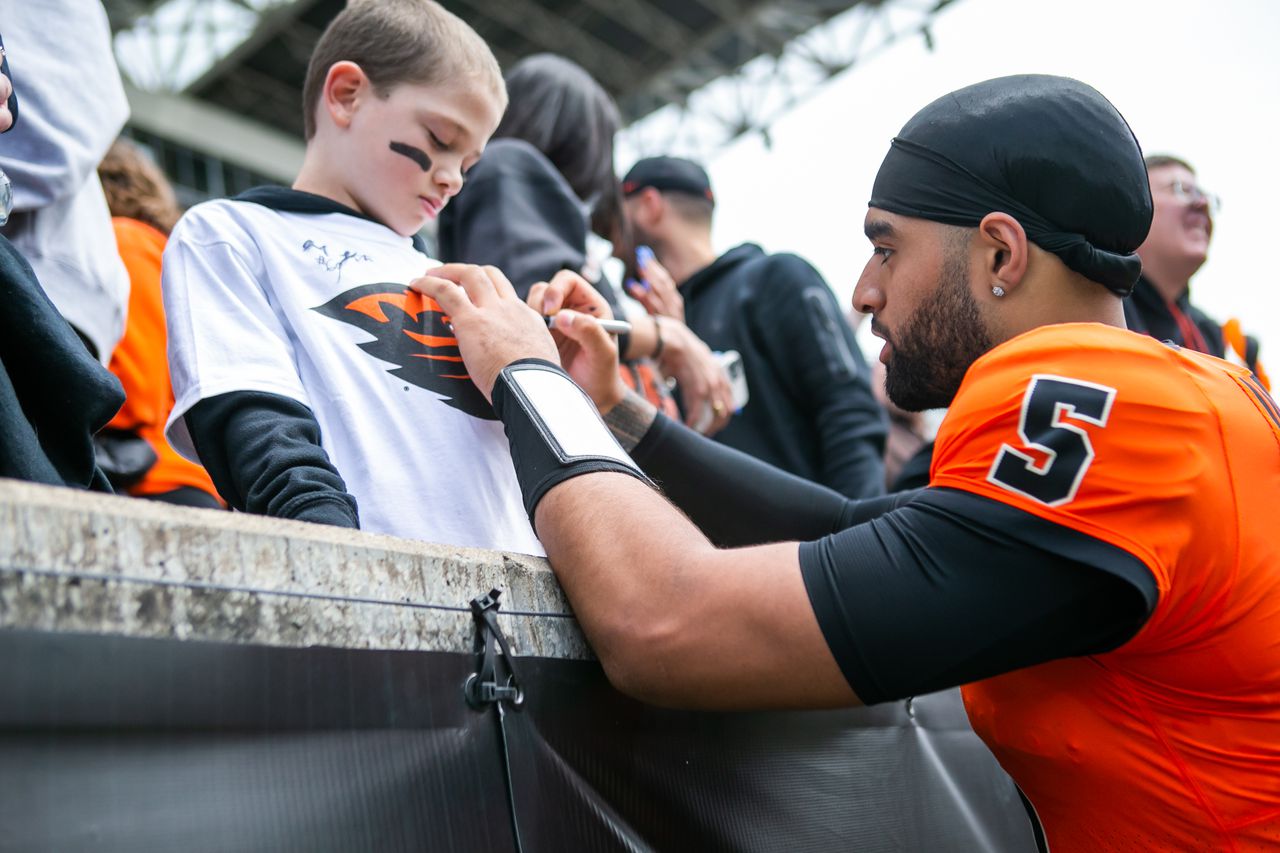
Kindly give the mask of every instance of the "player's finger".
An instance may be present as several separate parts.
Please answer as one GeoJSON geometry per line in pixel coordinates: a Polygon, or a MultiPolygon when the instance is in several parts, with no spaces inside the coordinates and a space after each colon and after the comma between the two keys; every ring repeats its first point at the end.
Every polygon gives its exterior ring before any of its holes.
{"type": "Polygon", "coordinates": [[[583,350],[602,358],[615,358],[617,350],[616,339],[604,330],[593,316],[585,314],[569,309],[563,309],[555,315],[552,328],[580,346],[583,350]]]}
{"type": "Polygon", "coordinates": [[[563,308],[568,308],[595,316],[608,319],[613,316],[608,304],[600,292],[579,275],[569,270],[561,270],[553,276],[544,295],[544,301],[540,311],[545,314],[552,314],[563,308]]]}
{"type": "Polygon", "coordinates": [[[475,264],[444,264],[427,272],[427,276],[439,278],[454,282],[463,288],[474,305],[480,306],[489,303],[497,293],[495,284],[485,270],[475,264]]]}
{"type": "Polygon", "coordinates": [[[518,299],[519,297],[510,281],[498,267],[491,265],[485,265],[482,269],[488,276],[498,294],[504,298],[514,299],[518,299]]]}
{"type": "Polygon", "coordinates": [[[455,318],[464,316],[475,307],[461,284],[445,278],[429,274],[412,280],[409,284],[409,288],[435,300],[443,312],[455,318]]]}
{"type": "Polygon", "coordinates": [[[548,284],[545,282],[536,282],[530,288],[526,300],[526,304],[537,313],[543,314],[544,299],[548,289],[548,284]]]}

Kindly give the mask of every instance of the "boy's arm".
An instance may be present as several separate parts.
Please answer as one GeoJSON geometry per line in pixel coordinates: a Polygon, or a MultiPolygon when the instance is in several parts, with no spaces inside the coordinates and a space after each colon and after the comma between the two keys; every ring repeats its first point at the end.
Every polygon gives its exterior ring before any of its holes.
{"type": "Polygon", "coordinates": [[[346,491],[346,485],[320,444],[320,427],[308,407],[287,397],[261,392],[239,391],[200,400],[185,414],[185,421],[197,452],[222,497],[235,509],[252,513],[359,529],[358,508],[354,497],[346,491]]]}
{"type": "Polygon", "coordinates": [[[232,203],[214,201],[189,210],[173,231],[162,260],[162,288],[168,333],[168,356],[175,403],[165,435],[176,451],[206,467],[219,492],[232,507],[258,514],[358,527],[357,506],[321,445],[321,431],[310,407],[310,396],[299,374],[293,339],[268,295],[271,279],[254,242],[232,203]]]}

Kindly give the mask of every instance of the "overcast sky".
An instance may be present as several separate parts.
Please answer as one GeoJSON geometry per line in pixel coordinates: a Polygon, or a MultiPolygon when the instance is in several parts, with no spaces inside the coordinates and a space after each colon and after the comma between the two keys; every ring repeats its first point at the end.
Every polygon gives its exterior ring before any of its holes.
{"type": "MultiPolygon", "coordinates": [[[[870,249],[860,230],[872,180],[892,136],[918,108],[950,90],[989,78],[1014,73],[1052,73],[1074,77],[1095,86],[1123,112],[1146,151],[1178,153],[1196,166],[1200,183],[1223,197],[1224,205],[1216,220],[1210,259],[1193,280],[1193,300],[1217,319],[1239,316],[1249,331],[1260,337],[1274,376],[1280,366],[1280,274],[1272,259],[1280,239],[1275,224],[1280,174],[1280,3],[1274,0],[960,0],[935,19],[935,52],[927,52],[920,38],[903,41],[839,77],[772,127],[771,150],[753,135],[723,150],[708,165],[719,200],[714,235],[718,250],[750,239],[773,251],[794,251],[814,262],[846,305],[870,249]]],[[[863,338],[870,356],[879,341],[863,338]]]]}

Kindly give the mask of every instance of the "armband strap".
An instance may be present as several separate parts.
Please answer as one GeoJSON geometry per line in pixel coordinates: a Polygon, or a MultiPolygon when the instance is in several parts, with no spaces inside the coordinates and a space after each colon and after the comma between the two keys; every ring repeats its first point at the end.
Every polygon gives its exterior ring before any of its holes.
{"type": "Polygon", "coordinates": [[[522,359],[507,366],[497,375],[492,394],[493,408],[504,425],[525,507],[532,525],[537,504],[551,488],[573,477],[593,472],[616,472],[628,474],[653,485],[621,447],[604,424],[589,397],[559,366],[541,359],[522,359]]]}

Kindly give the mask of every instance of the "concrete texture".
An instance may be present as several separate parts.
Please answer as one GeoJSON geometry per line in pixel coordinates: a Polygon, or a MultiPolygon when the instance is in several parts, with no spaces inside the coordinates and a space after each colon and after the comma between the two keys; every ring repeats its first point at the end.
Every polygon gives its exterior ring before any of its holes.
{"type": "Polygon", "coordinates": [[[149,501],[94,494],[0,479],[0,627],[282,645],[470,652],[474,630],[468,601],[494,587],[503,589],[501,624],[516,654],[588,660],[592,656],[545,559],[526,555],[428,544],[329,527],[232,513],[176,507],[149,501]]]}

